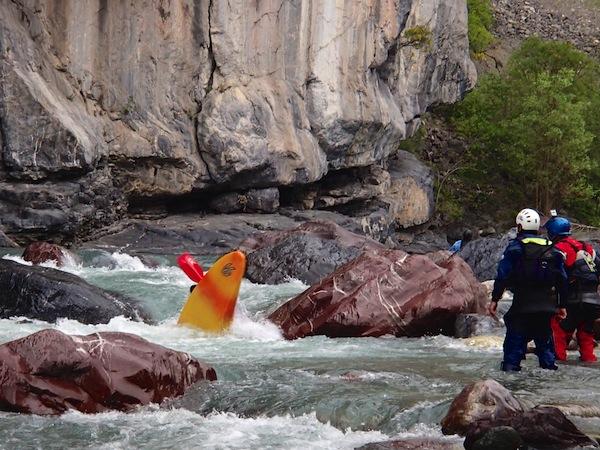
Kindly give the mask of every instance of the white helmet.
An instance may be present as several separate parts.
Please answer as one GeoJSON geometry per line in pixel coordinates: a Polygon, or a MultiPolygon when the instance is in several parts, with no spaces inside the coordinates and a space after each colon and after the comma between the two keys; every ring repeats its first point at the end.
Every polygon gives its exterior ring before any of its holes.
{"type": "Polygon", "coordinates": [[[538,231],[540,227],[540,216],[535,210],[526,208],[520,211],[516,218],[516,224],[521,226],[521,230],[538,231]]]}

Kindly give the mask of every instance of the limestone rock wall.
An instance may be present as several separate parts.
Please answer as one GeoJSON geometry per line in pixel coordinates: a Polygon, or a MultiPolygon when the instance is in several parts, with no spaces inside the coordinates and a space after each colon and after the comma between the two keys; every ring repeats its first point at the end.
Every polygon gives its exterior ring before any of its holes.
{"type": "Polygon", "coordinates": [[[142,0],[130,3],[119,0],[0,0],[0,223],[9,232],[75,234],[111,222],[124,214],[128,203],[143,199],[152,201],[215,190],[225,192],[315,183],[331,171],[378,164],[396,152],[398,140],[410,135],[418,125],[420,115],[433,103],[457,101],[474,83],[476,74],[468,53],[466,0],[369,0],[359,1],[299,0],[142,0]]]}

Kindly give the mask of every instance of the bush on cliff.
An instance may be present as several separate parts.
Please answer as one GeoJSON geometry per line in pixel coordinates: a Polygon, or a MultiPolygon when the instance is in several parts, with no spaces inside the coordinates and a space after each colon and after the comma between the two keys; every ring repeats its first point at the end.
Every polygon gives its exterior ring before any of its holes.
{"type": "Polygon", "coordinates": [[[491,30],[493,23],[493,15],[490,0],[467,0],[468,16],[468,35],[471,50],[476,56],[486,50],[492,43],[494,39],[491,30]]]}
{"type": "Polygon", "coordinates": [[[597,169],[600,165],[600,116],[597,112],[600,108],[600,63],[566,43],[545,41],[530,37],[511,57],[503,74],[483,76],[477,88],[455,109],[454,120],[457,129],[472,141],[466,164],[458,175],[465,183],[485,196],[485,201],[490,204],[519,207],[527,204],[547,212],[551,208],[564,208],[580,219],[595,223],[600,222],[600,213],[598,206],[600,179],[597,169]]]}

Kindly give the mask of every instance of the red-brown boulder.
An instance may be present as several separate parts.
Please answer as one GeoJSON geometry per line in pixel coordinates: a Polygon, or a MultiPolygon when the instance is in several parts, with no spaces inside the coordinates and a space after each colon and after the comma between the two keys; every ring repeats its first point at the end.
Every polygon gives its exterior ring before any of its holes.
{"type": "Polygon", "coordinates": [[[422,255],[411,255],[399,250],[371,250],[363,253],[279,308],[268,317],[281,328],[286,338],[291,339],[314,335],[325,335],[331,337],[356,337],[389,335],[414,337],[441,333],[452,335],[457,314],[471,312],[483,312],[487,301],[486,292],[465,262],[447,252],[440,252],[426,256],[422,255]]]}
{"type": "Polygon", "coordinates": [[[0,345],[0,410],[47,415],[60,414],[70,409],[88,413],[96,413],[113,409],[127,411],[138,405],[161,402],[165,399],[182,395],[192,385],[201,379],[216,380],[215,370],[186,354],[152,343],[132,334],[112,332],[95,333],[87,336],[69,336],[59,331],[47,329],[17,340],[0,345]]]}
{"type": "Polygon", "coordinates": [[[465,387],[452,403],[447,414],[442,420],[442,433],[449,435],[458,434],[466,437],[464,445],[466,449],[500,448],[494,440],[503,436],[500,430],[516,432],[525,444],[534,448],[548,448],[557,449],[591,445],[595,447],[595,442],[583,433],[556,407],[542,406],[527,408],[507,389],[496,381],[490,379],[473,383],[465,387]]]}
{"type": "Polygon", "coordinates": [[[27,245],[21,257],[26,261],[30,262],[35,265],[41,264],[50,261],[55,261],[58,267],[63,266],[70,252],[58,245],[42,241],[38,241],[27,245]]]}

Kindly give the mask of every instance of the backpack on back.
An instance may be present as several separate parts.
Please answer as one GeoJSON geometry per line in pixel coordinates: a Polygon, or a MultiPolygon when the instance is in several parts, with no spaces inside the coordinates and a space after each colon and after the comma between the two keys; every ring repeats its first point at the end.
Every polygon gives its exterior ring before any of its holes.
{"type": "Polygon", "coordinates": [[[580,241],[582,248],[580,248],[571,242],[567,241],[576,254],[575,262],[569,270],[569,277],[577,283],[581,285],[598,285],[598,268],[595,262],[595,253],[591,245],[580,241]]]}
{"type": "Polygon", "coordinates": [[[542,238],[525,238],[520,241],[522,246],[522,255],[520,260],[515,268],[514,275],[514,280],[515,284],[523,286],[542,287],[552,287],[555,283],[558,266],[556,256],[553,251],[552,243],[546,239],[542,238]]]}

